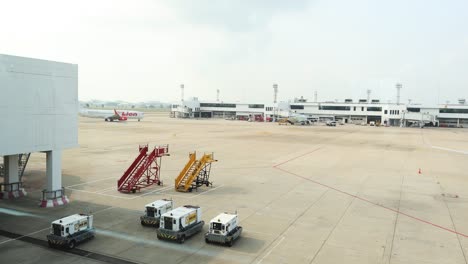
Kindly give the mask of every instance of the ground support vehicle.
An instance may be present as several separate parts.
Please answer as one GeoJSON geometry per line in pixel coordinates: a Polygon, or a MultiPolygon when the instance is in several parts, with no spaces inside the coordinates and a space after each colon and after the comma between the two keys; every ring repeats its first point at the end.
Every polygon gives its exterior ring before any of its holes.
{"type": "Polygon", "coordinates": [[[162,199],[163,200],[158,200],[146,205],[145,208],[145,214],[141,216],[140,215],[140,219],[141,225],[143,225],[159,227],[160,219],[161,215],[173,209],[174,205],[172,200],[162,199]]]}
{"type": "Polygon", "coordinates": [[[158,239],[176,241],[180,243],[184,243],[186,238],[188,238],[194,235],[202,230],[204,223],[201,219],[201,208],[197,206],[186,205],[168,212],[162,215],[160,221],[160,227],[157,231],[157,235],[158,239]]]}
{"type": "Polygon", "coordinates": [[[210,221],[209,227],[209,231],[205,235],[205,243],[214,243],[223,244],[228,246],[232,246],[234,242],[239,238],[242,232],[242,227],[238,225],[238,218],[237,214],[221,213],[210,221]]]}
{"type": "Polygon", "coordinates": [[[70,216],[65,217],[52,222],[50,234],[47,235],[47,240],[50,247],[64,247],[69,249],[73,249],[77,244],[93,238],[95,234],[95,230],[93,227],[93,215],[81,214],[75,214],[70,216]]]}

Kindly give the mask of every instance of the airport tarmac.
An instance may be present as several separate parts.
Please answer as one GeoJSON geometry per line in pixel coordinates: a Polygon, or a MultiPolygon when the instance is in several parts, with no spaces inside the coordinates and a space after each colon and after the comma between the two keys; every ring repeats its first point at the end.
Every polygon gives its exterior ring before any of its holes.
{"type": "Polygon", "coordinates": [[[280,126],[274,123],[250,123],[245,121],[172,119],[165,113],[148,113],[142,122],[105,122],[101,119],[79,118],[79,148],[63,151],[63,185],[72,203],[65,206],[44,209],[37,206],[45,183],[45,154],[33,152],[24,177],[24,184],[29,196],[15,200],[0,200],[0,263],[302,263],[467,263],[468,245],[468,135],[467,129],[374,127],[347,125],[334,127],[318,126],[280,126]],[[206,244],[203,235],[207,228],[182,244],[159,241],[154,228],[140,226],[139,218],[146,203],[162,198],[172,198],[177,206],[189,204],[202,206],[205,223],[220,212],[238,212],[243,232],[241,238],[231,247],[206,244]],[[119,193],[116,189],[116,182],[138,154],[138,144],[169,144],[170,156],[162,158],[161,174],[164,185],[151,187],[134,194],[119,193]],[[97,233],[95,239],[79,245],[71,252],[48,248],[45,238],[52,220],[79,212],[93,213],[97,233]],[[174,191],[174,179],[186,163],[190,151],[213,152],[218,162],[213,164],[211,178],[214,186],[200,188],[198,192],[182,193],[174,191]]]}

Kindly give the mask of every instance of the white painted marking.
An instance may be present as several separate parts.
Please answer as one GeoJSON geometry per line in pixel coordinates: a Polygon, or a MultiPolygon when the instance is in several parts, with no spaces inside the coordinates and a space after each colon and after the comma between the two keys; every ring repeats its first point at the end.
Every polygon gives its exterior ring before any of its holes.
{"type": "Polygon", "coordinates": [[[42,229],[28,234],[26,235],[21,236],[13,239],[9,239],[5,241],[0,242],[0,245],[5,243],[17,240],[27,236],[29,236],[43,231],[48,230],[51,228],[49,227],[42,229]]]}
{"type": "Polygon", "coordinates": [[[110,207],[99,210],[95,212],[92,212],[93,216],[95,214],[101,213],[101,212],[109,210],[115,208],[114,206],[110,206],[110,207]]]}
{"type": "Polygon", "coordinates": [[[73,191],[75,191],[87,193],[98,195],[111,197],[116,198],[130,200],[135,198],[133,197],[124,197],[120,196],[112,195],[101,193],[94,192],[82,190],[75,189],[67,187],[66,188],[73,191]]]}
{"type": "Polygon", "coordinates": [[[113,190],[117,191],[117,186],[114,186],[107,188],[99,190],[100,191],[96,191],[96,193],[105,193],[111,191],[115,191],[113,190]]]}
{"type": "Polygon", "coordinates": [[[282,241],[286,238],[283,236],[277,244],[265,255],[256,263],[260,264],[267,256],[269,256],[278,245],[282,243],[282,241]]]}
{"type": "Polygon", "coordinates": [[[442,150],[458,153],[466,155],[468,155],[468,151],[458,150],[442,147],[437,146],[433,146],[431,145],[432,148],[442,150]]]}
{"type": "Polygon", "coordinates": [[[273,236],[273,234],[269,233],[258,232],[249,230],[247,231],[247,230],[241,234],[244,235],[244,234],[247,235],[251,233],[253,234],[257,234],[267,236],[273,236]]]}
{"type": "Polygon", "coordinates": [[[189,199],[194,198],[207,193],[211,191],[213,191],[224,186],[225,185],[222,185],[218,186],[209,190],[195,195],[188,197],[189,199]]]}
{"type": "Polygon", "coordinates": [[[143,194],[135,197],[133,199],[141,197],[157,192],[161,192],[165,190],[173,188],[172,186],[167,186],[169,187],[166,187],[159,189],[146,193],[143,194]]]}
{"type": "Polygon", "coordinates": [[[97,180],[86,182],[78,184],[70,185],[71,186],[67,186],[64,188],[74,187],[88,184],[97,182],[111,179],[115,179],[115,177],[107,177],[109,178],[105,178],[97,180]]]}

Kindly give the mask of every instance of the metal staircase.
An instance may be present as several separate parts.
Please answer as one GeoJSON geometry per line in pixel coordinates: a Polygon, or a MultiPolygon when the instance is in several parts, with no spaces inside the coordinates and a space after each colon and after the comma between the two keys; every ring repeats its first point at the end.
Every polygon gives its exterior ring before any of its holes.
{"type": "Polygon", "coordinates": [[[194,189],[197,189],[203,185],[209,186],[213,184],[209,180],[211,169],[211,163],[218,161],[213,158],[213,153],[209,154],[204,154],[202,158],[199,160],[196,159],[196,153],[189,153],[189,160],[178,176],[175,180],[175,190],[181,192],[190,192],[194,189]]]}
{"type": "MultiPolygon", "coordinates": [[[[18,170],[19,180],[21,181],[23,175],[28,162],[30,157],[31,153],[26,153],[22,154],[19,154],[18,163],[18,170]]],[[[4,177],[5,172],[4,169],[4,164],[0,164],[0,177],[4,177]]]]}
{"type": "Polygon", "coordinates": [[[140,153],[130,166],[124,173],[117,183],[118,191],[123,192],[131,192],[135,193],[136,191],[154,184],[161,185],[160,175],[161,159],[162,156],[168,156],[168,145],[155,147],[148,155],[148,144],[143,146],[139,146],[140,153]]]}
{"type": "Polygon", "coordinates": [[[30,157],[31,153],[26,153],[24,154],[19,154],[19,168],[18,166],[19,174],[19,180],[21,181],[23,175],[28,162],[30,157]]]}

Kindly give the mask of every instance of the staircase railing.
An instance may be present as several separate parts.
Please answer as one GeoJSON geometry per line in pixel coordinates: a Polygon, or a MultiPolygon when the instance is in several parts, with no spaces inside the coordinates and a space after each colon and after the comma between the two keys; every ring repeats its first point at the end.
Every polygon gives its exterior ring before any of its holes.
{"type": "Polygon", "coordinates": [[[145,157],[148,150],[148,146],[146,146],[141,148],[140,149],[140,153],[139,155],[134,161],[131,165],[125,172],[122,177],[118,180],[118,189],[120,190],[122,186],[127,180],[129,177],[138,166],[144,158],[145,157]]]}
{"type": "Polygon", "coordinates": [[[179,175],[175,180],[175,188],[177,189],[180,185],[181,182],[186,175],[188,170],[192,167],[196,160],[196,152],[192,153],[190,153],[189,158],[189,160],[185,166],[182,170],[179,175]]]}

